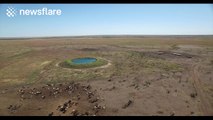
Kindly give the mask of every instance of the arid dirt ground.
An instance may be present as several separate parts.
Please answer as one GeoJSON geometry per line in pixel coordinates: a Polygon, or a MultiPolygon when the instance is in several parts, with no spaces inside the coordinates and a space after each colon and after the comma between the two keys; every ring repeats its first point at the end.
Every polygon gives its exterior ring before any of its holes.
{"type": "Polygon", "coordinates": [[[95,115],[97,116],[101,115],[106,116],[110,115],[115,116],[142,116],[146,115],[151,116],[183,116],[213,115],[213,36],[186,36],[182,37],[168,36],[152,36],[150,37],[128,37],[106,38],[102,37],[90,38],[48,38],[17,40],[0,40],[0,115],[18,116],[22,115],[49,116],[95,115]],[[101,67],[85,69],[66,69],[57,65],[67,59],[77,58],[75,57],[99,57],[108,60],[109,64],[105,66],[101,67]]]}

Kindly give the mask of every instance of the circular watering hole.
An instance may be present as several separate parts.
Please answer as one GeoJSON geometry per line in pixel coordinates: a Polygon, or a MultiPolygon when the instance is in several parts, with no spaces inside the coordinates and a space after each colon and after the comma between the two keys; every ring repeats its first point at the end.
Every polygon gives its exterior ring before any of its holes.
{"type": "Polygon", "coordinates": [[[95,58],[75,58],[77,59],[72,59],[72,63],[75,64],[87,64],[92,63],[97,61],[97,59],[95,58]]]}

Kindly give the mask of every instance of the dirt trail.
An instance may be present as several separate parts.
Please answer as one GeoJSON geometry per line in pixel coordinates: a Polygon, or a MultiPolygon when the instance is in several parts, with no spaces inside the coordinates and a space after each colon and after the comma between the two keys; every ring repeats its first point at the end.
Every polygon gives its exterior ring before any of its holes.
{"type": "Polygon", "coordinates": [[[194,83],[193,86],[194,84],[194,88],[195,88],[199,98],[200,98],[201,102],[200,100],[200,104],[199,106],[202,111],[204,116],[209,116],[213,115],[213,109],[209,101],[206,96],[205,92],[203,91],[203,87],[201,81],[200,83],[199,70],[198,72],[199,67],[199,63],[196,64],[192,66],[191,76],[194,83]]]}

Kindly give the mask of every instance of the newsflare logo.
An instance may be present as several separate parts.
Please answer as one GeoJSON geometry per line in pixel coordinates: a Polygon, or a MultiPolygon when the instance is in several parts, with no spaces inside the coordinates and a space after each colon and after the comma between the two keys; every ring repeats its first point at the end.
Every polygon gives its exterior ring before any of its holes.
{"type": "Polygon", "coordinates": [[[8,17],[12,17],[16,16],[17,11],[16,10],[16,9],[12,7],[8,7],[6,10],[6,14],[8,17]]]}
{"type": "Polygon", "coordinates": [[[63,12],[59,9],[49,9],[45,7],[44,7],[40,9],[18,9],[20,10],[13,8],[15,7],[10,7],[12,6],[8,7],[7,7],[6,11],[6,15],[9,17],[14,17],[18,15],[21,16],[34,16],[32,15],[36,16],[34,15],[42,16],[47,15],[45,16],[50,16],[55,15],[60,16],[62,13],[63,12]]]}

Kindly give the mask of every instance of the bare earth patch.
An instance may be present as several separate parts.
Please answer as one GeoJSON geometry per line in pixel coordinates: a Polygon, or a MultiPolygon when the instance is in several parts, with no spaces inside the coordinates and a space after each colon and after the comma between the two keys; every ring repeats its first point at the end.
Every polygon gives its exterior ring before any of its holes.
{"type": "Polygon", "coordinates": [[[179,38],[171,36],[167,37],[153,36],[149,37],[117,38],[80,38],[76,40],[75,38],[56,38],[36,40],[22,40],[0,41],[0,115],[19,116],[25,115],[30,116],[34,115],[37,116],[101,116],[111,115],[116,116],[128,115],[129,116],[141,116],[145,115],[152,116],[200,116],[213,115],[213,68],[212,60],[213,54],[212,50],[213,42],[211,37],[181,37],[179,38]],[[105,65],[98,67],[83,69],[75,69],[63,68],[59,66],[59,62],[69,59],[91,56],[100,57],[100,59],[105,59],[108,63],[105,65]]]}

